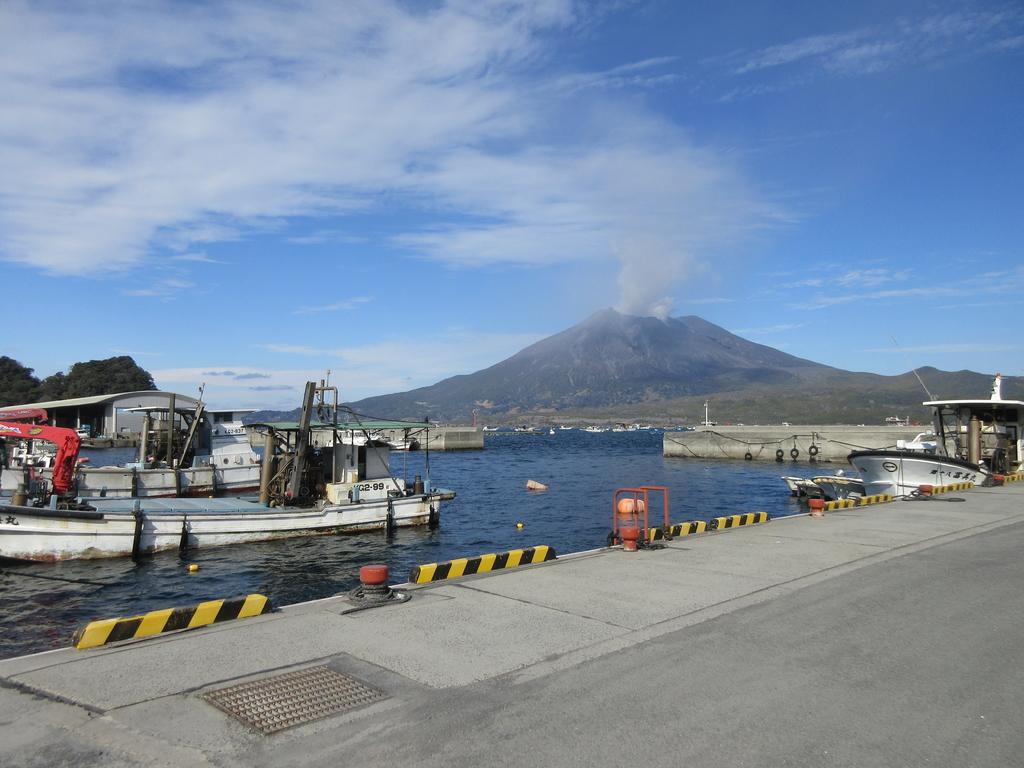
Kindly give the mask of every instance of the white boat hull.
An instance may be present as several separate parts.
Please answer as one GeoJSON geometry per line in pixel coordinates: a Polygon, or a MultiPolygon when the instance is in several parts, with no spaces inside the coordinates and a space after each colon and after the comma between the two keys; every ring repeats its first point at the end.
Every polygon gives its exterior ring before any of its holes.
{"type": "MultiPolygon", "coordinates": [[[[259,491],[260,465],[247,463],[239,465],[212,466],[208,465],[176,470],[166,468],[136,469],[121,467],[100,467],[77,470],[76,475],[76,495],[84,497],[129,498],[164,498],[182,496],[202,497],[215,496],[232,496],[259,491]]],[[[3,469],[0,478],[0,495],[10,497],[18,484],[23,482],[24,472],[20,469],[3,469]]],[[[36,476],[49,481],[50,469],[35,469],[36,476]]]]}
{"type": "Polygon", "coordinates": [[[867,495],[885,493],[900,496],[915,492],[923,485],[941,486],[964,482],[980,484],[987,479],[988,473],[983,468],[946,457],[910,451],[891,450],[861,451],[851,453],[848,460],[860,473],[867,495]]]}
{"type": "MultiPolygon", "coordinates": [[[[138,552],[145,553],[179,549],[183,542],[190,548],[202,548],[307,535],[363,532],[386,528],[388,519],[389,500],[327,505],[321,508],[265,507],[255,502],[233,499],[141,500],[138,552]]],[[[95,511],[70,512],[0,504],[0,556],[17,560],[50,561],[127,556],[132,556],[137,520],[131,508],[134,500],[103,500],[90,502],[95,511]]],[[[454,496],[449,491],[390,499],[393,523],[400,527],[427,524],[438,519],[441,500],[454,496]]]]}

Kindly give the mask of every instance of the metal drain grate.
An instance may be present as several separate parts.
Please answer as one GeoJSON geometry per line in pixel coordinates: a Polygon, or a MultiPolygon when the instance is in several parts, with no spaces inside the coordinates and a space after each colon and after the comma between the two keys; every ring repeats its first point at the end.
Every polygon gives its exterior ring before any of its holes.
{"type": "Polygon", "coordinates": [[[382,691],[367,686],[325,666],[317,666],[256,681],[240,684],[203,694],[206,701],[261,733],[269,734],[363,706],[387,697],[382,691]]]}

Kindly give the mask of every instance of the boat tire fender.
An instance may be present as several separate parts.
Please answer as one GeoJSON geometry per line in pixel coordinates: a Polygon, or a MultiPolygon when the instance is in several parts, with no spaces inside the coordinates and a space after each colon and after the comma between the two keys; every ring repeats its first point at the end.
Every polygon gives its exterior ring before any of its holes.
{"type": "Polygon", "coordinates": [[[810,457],[815,457],[819,454],[819,449],[816,445],[812,444],[808,449],[808,453],[810,457]]]}
{"type": "Polygon", "coordinates": [[[748,450],[744,455],[744,457],[743,457],[745,461],[751,461],[753,457],[751,453],[748,450]]]}
{"type": "Polygon", "coordinates": [[[777,462],[781,462],[783,460],[784,454],[783,450],[780,448],[781,449],[777,449],[775,453],[775,457],[777,462]]]}
{"type": "Polygon", "coordinates": [[[795,447],[790,450],[790,457],[795,460],[799,457],[799,450],[795,447]]]}

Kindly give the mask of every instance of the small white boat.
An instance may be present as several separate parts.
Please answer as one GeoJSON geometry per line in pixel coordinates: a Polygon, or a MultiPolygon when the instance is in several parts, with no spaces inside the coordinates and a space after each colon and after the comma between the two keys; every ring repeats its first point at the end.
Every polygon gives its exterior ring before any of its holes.
{"type": "Polygon", "coordinates": [[[996,374],[989,399],[932,400],[922,403],[933,410],[933,433],[923,433],[910,442],[897,442],[895,449],[854,451],[847,458],[863,477],[868,494],[887,493],[902,495],[916,492],[921,485],[939,486],[962,482],[985,484],[993,473],[1010,473],[1024,469],[1024,401],[1003,400],[1001,393],[1001,376],[996,374]]]}
{"type": "Polygon", "coordinates": [[[582,431],[589,433],[602,433],[608,431],[607,428],[596,426],[588,426],[584,427],[582,431]]]}
{"type": "Polygon", "coordinates": [[[840,469],[835,475],[819,476],[808,478],[785,476],[781,478],[786,484],[792,496],[803,498],[818,498],[828,500],[836,500],[857,497],[865,495],[865,487],[860,478],[844,475],[840,469]]]}

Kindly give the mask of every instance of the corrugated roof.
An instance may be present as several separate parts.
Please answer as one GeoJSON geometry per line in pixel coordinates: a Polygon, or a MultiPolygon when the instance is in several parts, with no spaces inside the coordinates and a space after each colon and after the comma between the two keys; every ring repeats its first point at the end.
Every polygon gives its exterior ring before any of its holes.
{"type": "MultiPolygon", "coordinates": [[[[148,390],[75,398],[8,406],[4,407],[8,409],[19,408],[40,408],[47,409],[93,405],[111,402],[124,398],[128,399],[143,396],[158,396],[169,397],[172,393],[155,390],[148,390]]],[[[196,398],[174,393],[177,401],[181,403],[187,402],[193,404],[199,402],[196,398]]]]}

